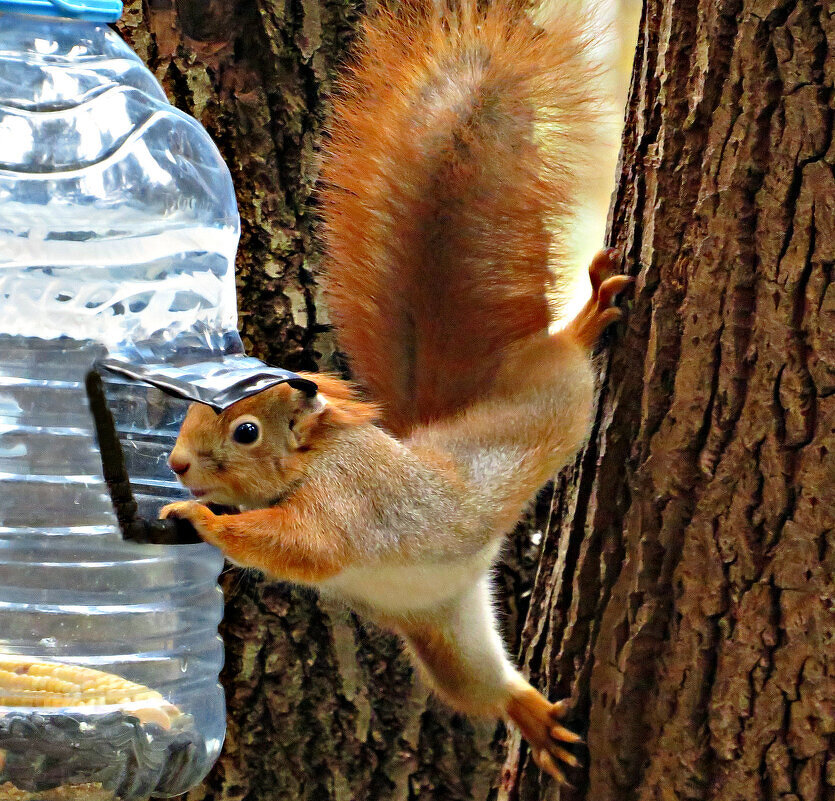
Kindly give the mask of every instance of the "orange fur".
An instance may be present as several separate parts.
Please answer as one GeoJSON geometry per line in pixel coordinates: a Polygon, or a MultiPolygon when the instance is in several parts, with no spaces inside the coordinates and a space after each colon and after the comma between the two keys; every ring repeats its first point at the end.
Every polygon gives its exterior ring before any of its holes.
{"type": "Polygon", "coordinates": [[[362,401],[351,383],[327,374],[300,374],[316,381],[320,389],[319,398],[327,398],[326,405],[308,408],[309,401],[302,392],[282,383],[241,401],[219,414],[199,403],[190,407],[169,462],[187,465],[189,487],[217,504],[258,507],[280,495],[314,464],[341,430],[347,427],[369,426],[379,413],[376,405],[362,401]],[[231,440],[231,427],[238,418],[254,418],[264,431],[263,442],[243,447],[231,440]],[[258,471],[253,474],[252,463],[258,464],[258,471]]]}
{"type": "Polygon", "coordinates": [[[483,12],[466,0],[453,12],[441,4],[410,0],[396,14],[382,10],[366,24],[358,54],[336,100],[323,168],[322,216],[329,265],[324,283],[342,347],[350,356],[353,373],[383,407],[385,426],[400,436],[417,424],[452,415],[486,392],[507,346],[547,328],[550,320],[547,296],[555,280],[548,266],[575,194],[582,144],[591,140],[596,112],[587,48],[589,37],[580,21],[564,8],[540,30],[513,4],[493,3],[483,12]],[[547,147],[536,141],[547,135],[547,147]]]}
{"type": "Polygon", "coordinates": [[[179,502],[166,506],[164,512],[165,517],[189,517],[204,540],[222,549],[229,559],[243,567],[260,567],[269,562],[271,572],[288,580],[303,584],[317,584],[335,575],[351,563],[350,545],[335,527],[321,528],[319,518],[307,508],[302,498],[292,505],[283,505],[231,515],[216,515],[204,506],[193,501],[179,502]]]}
{"type": "Polygon", "coordinates": [[[314,374],[302,372],[298,375],[309,378],[317,383],[320,392],[330,400],[333,411],[331,420],[340,425],[357,425],[374,422],[380,415],[379,405],[362,400],[355,385],[335,375],[327,373],[318,373],[314,374]]]}
{"type": "Polygon", "coordinates": [[[424,677],[443,700],[458,710],[472,715],[502,717],[505,712],[501,704],[496,704],[494,699],[484,700],[474,691],[472,669],[461,658],[459,645],[434,619],[424,620],[410,620],[392,622],[391,627],[405,638],[420,665],[425,669],[424,677]]]}

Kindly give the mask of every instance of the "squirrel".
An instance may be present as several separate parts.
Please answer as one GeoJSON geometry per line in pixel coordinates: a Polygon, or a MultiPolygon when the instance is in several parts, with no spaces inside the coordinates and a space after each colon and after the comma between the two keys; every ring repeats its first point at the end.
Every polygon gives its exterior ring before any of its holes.
{"type": "Polygon", "coordinates": [[[552,247],[577,188],[581,146],[588,140],[597,114],[585,27],[563,7],[546,20],[535,19],[515,0],[496,0],[486,9],[474,0],[460,0],[446,8],[429,0],[406,0],[396,14],[383,8],[366,19],[359,49],[336,98],[322,168],[322,227],[328,263],[324,282],[339,341],[360,387],[330,374],[309,374],[320,388],[312,398],[284,383],[239,401],[219,414],[199,403],[190,406],[168,464],[197,499],[167,504],[159,515],[188,519],[204,540],[217,546],[234,562],[336,597],[401,635],[435,691],[455,709],[470,714],[503,718],[519,728],[540,768],[565,783],[565,767],[579,764],[567,746],[581,738],[563,725],[569,703],[548,701],[511,665],[498,632],[489,575],[505,537],[536,493],[582,447],[590,429],[594,381],[590,352],[600,334],[623,313],[612,303],[632,279],[617,274],[618,252],[599,252],[590,266],[591,297],[575,320],[551,334],[552,247]],[[238,507],[238,514],[215,514],[206,503],[238,507]]]}

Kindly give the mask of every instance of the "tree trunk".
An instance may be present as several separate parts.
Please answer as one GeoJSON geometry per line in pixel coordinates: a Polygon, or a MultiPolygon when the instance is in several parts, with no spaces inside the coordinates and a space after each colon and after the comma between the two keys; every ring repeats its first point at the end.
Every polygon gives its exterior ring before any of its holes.
{"type": "Polygon", "coordinates": [[[603,376],[594,432],[587,450],[559,483],[524,636],[526,666],[553,695],[572,695],[578,720],[588,720],[586,768],[572,776],[579,789],[560,791],[540,778],[523,751],[513,749],[504,799],[792,801],[835,800],[835,435],[835,195],[833,129],[835,18],[831,7],[808,0],[716,0],[709,2],[646,0],[610,234],[637,280],[627,322],[618,333],[603,376]]]}
{"type": "MultiPolygon", "coordinates": [[[[223,577],[227,608],[221,631],[227,648],[223,677],[229,710],[227,742],[215,770],[189,798],[217,801],[330,801],[398,799],[452,801],[487,798],[498,778],[503,752],[502,729],[451,714],[416,682],[398,641],[306,592],[230,568],[223,577]]],[[[242,220],[242,236],[237,265],[242,335],[248,352],[271,363],[294,369],[339,368],[315,276],[320,257],[315,240],[313,190],[318,173],[317,149],[335,65],[343,58],[358,16],[350,0],[282,2],[267,0],[131,0],[118,28],[163,83],[172,101],[201,121],[213,136],[233,174],[242,220]]],[[[517,621],[523,619],[535,565],[530,538],[522,534],[501,570],[510,638],[518,643],[517,621]]]]}

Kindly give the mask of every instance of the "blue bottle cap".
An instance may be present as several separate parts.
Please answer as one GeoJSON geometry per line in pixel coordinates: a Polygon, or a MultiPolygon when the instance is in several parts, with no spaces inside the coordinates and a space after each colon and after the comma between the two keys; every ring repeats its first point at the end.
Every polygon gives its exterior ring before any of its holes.
{"type": "Polygon", "coordinates": [[[122,0],[0,0],[0,12],[4,11],[35,15],[67,18],[100,22],[113,22],[119,19],[122,13],[122,0]]]}

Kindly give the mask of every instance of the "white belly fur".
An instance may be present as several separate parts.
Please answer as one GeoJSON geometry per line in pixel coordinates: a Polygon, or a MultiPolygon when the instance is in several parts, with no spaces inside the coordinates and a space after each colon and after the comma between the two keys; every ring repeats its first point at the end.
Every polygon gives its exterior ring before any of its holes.
{"type": "Polygon", "coordinates": [[[471,557],[454,561],[397,566],[382,566],[352,567],[344,570],[338,575],[320,584],[323,591],[347,602],[367,606],[377,611],[393,615],[402,615],[438,606],[451,599],[460,597],[463,592],[473,587],[488,571],[495,560],[501,546],[499,542],[492,543],[471,557]]]}

